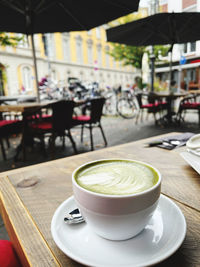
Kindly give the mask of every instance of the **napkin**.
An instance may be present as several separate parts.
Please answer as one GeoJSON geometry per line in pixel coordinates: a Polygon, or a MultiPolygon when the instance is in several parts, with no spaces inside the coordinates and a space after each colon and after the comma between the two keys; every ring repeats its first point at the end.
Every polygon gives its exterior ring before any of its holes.
{"type": "Polygon", "coordinates": [[[183,146],[184,146],[189,139],[195,134],[187,131],[186,133],[175,135],[170,136],[160,139],[153,141],[147,144],[149,147],[154,146],[155,146],[166,149],[171,150],[178,147],[183,146]]]}

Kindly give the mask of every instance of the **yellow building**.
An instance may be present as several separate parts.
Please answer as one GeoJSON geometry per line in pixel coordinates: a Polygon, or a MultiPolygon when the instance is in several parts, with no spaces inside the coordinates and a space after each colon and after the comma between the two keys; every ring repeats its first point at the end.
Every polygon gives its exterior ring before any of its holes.
{"type": "MultiPolygon", "coordinates": [[[[123,86],[133,83],[135,74],[132,67],[123,67],[119,62],[115,62],[112,57],[109,56],[108,52],[110,48],[110,44],[106,42],[106,38],[105,25],[88,31],[64,33],[44,34],[39,34],[34,37],[35,42],[38,71],[39,80],[46,75],[50,75],[53,80],[63,82],[61,83],[67,85],[67,79],[70,77],[74,77],[78,78],[82,81],[86,81],[91,82],[95,81],[99,82],[101,88],[112,87],[120,84],[123,86]]],[[[17,95],[22,93],[27,94],[35,94],[36,87],[33,66],[32,51],[30,45],[30,41],[24,35],[24,39],[20,42],[16,48],[10,47],[0,47],[0,70],[4,70],[0,74],[2,82],[0,88],[0,94],[11,95],[17,95]]]]}

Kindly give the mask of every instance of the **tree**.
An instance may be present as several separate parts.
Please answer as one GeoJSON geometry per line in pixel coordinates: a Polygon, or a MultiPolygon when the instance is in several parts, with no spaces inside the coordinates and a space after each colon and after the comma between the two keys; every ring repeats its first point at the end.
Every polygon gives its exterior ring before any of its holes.
{"type": "Polygon", "coordinates": [[[130,65],[136,68],[141,70],[142,73],[142,57],[146,50],[146,47],[142,46],[137,47],[135,46],[129,46],[121,44],[117,44],[111,43],[112,48],[110,52],[109,53],[116,61],[120,61],[122,62],[124,66],[130,65]]]}
{"type": "Polygon", "coordinates": [[[0,46],[15,46],[17,45],[19,41],[21,41],[23,37],[21,38],[22,37],[18,37],[12,36],[14,37],[9,36],[8,34],[4,32],[0,32],[0,46]]]}
{"type": "Polygon", "coordinates": [[[159,62],[160,60],[160,56],[164,57],[167,56],[170,46],[168,45],[155,45],[154,48],[154,52],[156,61],[159,62]]]}

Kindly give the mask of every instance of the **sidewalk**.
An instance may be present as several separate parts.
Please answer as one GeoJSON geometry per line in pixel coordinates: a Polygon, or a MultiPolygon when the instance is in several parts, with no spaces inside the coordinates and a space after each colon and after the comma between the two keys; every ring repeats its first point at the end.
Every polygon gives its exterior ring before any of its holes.
{"type": "MultiPolygon", "coordinates": [[[[123,119],[119,117],[103,117],[102,122],[103,127],[108,143],[108,147],[109,147],[150,137],[162,134],[173,132],[190,132],[199,133],[200,129],[198,125],[198,115],[193,113],[186,116],[186,123],[179,127],[173,125],[167,128],[155,125],[152,116],[149,116],[148,120],[140,122],[136,125],[134,119],[129,120],[123,119]]],[[[8,152],[7,150],[8,160],[4,162],[0,153],[0,172],[35,164],[51,160],[49,156],[46,160],[42,154],[41,154],[39,145],[35,146],[33,151],[28,149],[26,162],[18,161],[20,162],[13,162],[13,157],[15,153],[15,148],[19,142],[20,137],[14,139],[10,139],[11,147],[8,152]]],[[[78,152],[82,153],[90,151],[90,142],[89,133],[88,129],[85,129],[84,136],[84,140],[83,145],[80,141],[80,128],[75,128],[77,129],[72,130],[73,137],[77,145],[78,152]]],[[[74,153],[71,144],[66,137],[66,145],[63,150],[61,142],[58,137],[56,147],[56,158],[60,158],[68,156],[74,155],[74,153]]],[[[104,148],[104,143],[99,129],[94,129],[93,133],[94,139],[95,150],[104,148]]],[[[0,239],[9,239],[5,229],[2,221],[0,216],[0,239]]]]}

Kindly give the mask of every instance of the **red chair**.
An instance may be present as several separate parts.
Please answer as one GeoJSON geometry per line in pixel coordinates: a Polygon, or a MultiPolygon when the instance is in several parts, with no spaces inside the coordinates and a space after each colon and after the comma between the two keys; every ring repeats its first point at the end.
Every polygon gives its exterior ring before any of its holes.
{"type": "Polygon", "coordinates": [[[156,116],[157,112],[158,113],[160,114],[160,118],[159,119],[161,118],[161,113],[166,109],[167,109],[167,104],[166,102],[161,100],[162,99],[156,99],[154,95],[149,93],[144,93],[146,94],[137,94],[137,99],[139,104],[140,110],[136,118],[136,124],[138,121],[140,115],[141,117],[141,122],[143,119],[143,112],[145,109],[148,113],[152,113],[154,117],[155,123],[156,125],[158,121],[158,120],[156,116]]]}
{"type": "Polygon", "coordinates": [[[199,127],[200,125],[200,103],[197,99],[197,96],[195,95],[187,97],[185,97],[185,98],[181,100],[179,107],[178,114],[177,113],[177,118],[179,122],[184,121],[184,116],[188,110],[196,110],[198,112],[199,122],[199,127]]]}
{"type": "Polygon", "coordinates": [[[74,125],[81,125],[81,142],[83,142],[83,135],[84,127],[85,127],[89,128],[90,132],[91,150],[94,150],[93,139],[93,135],[92,133],[93,127],[99,127],[101,131],[105,145],[106,146],[107,146],[107,142],[101,123],[101,119],[103,108],[105,102],[105,98],[98,98],[90,100],[90,115],[86,115],[76,116],[73,117],[74,123],[74,125]]]}
{"type": "MultiPolygon", "coordinates": [[[[45,146],[44,137],[49,134],[51,147],[54,155],[55,144],[55,141],[58,136],[63,138],[63,147],[65,143],[65,136],[68,136],[72,144],[75,153],[77,153],[76,145],[72,137],[70,129],[74,126],[73,123],[72,118],[74,106],[74,102],[72,101],[68,101],[62,100],[52,104],[52,116],[47,118],[49,119],[48,120],[42,119],[37,119],[34,121],[30,123],[31,133],[34,137],[38,137],[40,140],[43,147],[44,153],[45,151],[45,146]]],[[[38,118],[38,116],[35,117],[38,118]]]]}
{"type": "Polygon", "coordinates": [[[8,159],[6,158],[6,154],[4,146],[4,139],[5,139],[7,143],[7,147],[9,148],[10,147],[9,140],[10,139],[8,139],[10,135],[18,133],[21,131],[21,121],[15,120],[0,120],[0,142],[3,158],[4,160],[8,159]]]}
{"type": "Polygon", "coordinates": [[[7,240],[0,240],[0,266],[3,267],[22,267],[19,260],[14,248],[11,242],[7,240]]]}

